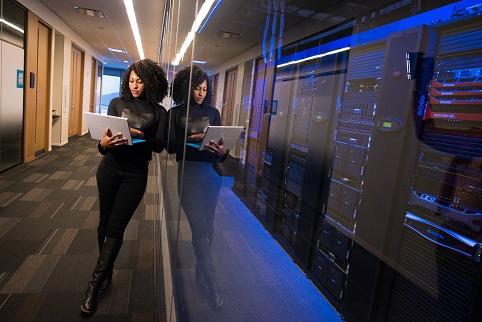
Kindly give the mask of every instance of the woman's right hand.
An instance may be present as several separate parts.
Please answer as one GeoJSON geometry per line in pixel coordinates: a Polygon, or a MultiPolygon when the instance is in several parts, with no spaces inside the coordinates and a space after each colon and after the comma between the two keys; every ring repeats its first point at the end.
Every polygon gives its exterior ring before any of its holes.
{"type": "Polygon", "coordinates": [[[117,147],[118,146],[127,144],[127,139],[123,137],[121,133],[114,135],[113,136],[111,131],[108,127],[106,130],[105,128],[104,134],[101,140],[100,141],[100,146],[105,149],[117,147]]]}

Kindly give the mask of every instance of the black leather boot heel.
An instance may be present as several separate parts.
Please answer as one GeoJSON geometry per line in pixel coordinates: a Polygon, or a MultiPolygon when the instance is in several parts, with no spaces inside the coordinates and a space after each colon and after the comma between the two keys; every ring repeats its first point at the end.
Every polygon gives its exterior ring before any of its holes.
{"type": "Polygon", "coordinates": [[[108,277],[109,272],[112,271],[112,268],[119,251],[122,244],[122,240],[118,240],[111,238],[106,238],[101,251],[96,265],[92,274],[92,280],[88,284],[87,290],[85,292],[80,308],[83,313],[87,314],[91,314],[95,312],[97,307],[97,301],[100,290],[103,283],[108,277]]]}

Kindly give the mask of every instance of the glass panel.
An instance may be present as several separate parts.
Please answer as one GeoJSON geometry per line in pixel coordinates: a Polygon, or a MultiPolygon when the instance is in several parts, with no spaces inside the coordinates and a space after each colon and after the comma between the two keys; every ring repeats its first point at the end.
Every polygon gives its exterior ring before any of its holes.
{"type": "Polygon", "coordinates": [[[23,98],[24,76],[24,44],[25,22],[25,10],[13,1],[5,0],[1,4],[2,9],[1,13],[0,34],[0,48],[1,52],[0,57],[1,67],[0,71],[1,77],[0,87],[1,91],[0,114],[0,171],[4,170],[21,162],[22,158],[23,136],[22,138],[23,124],[23,98]]]}
{"type": "Polygon", "coordinates": [[[119,96],[120,89],[120,85],[121,77],[117,76],[113,76],[104,74],[102,79],[102,83],[101,106],[101,114],[107,114],[108,105],[111,100],[119,96]]]}
{"type": "Polygon", "coordinates": [[[169,28],[163,40],[162,64],[166,67],[171,85],[169,141],[168,153],[162,156],[161,168],[170,284],[168,299],[168,320],[198,321],[482,321],[481,299],[482,205],[482,120],[481,79],[482,23],[480,17],[481,4],[476,1],[332,1],[282,0],[229,2],[205,0],[187,4],[169,3],[169,28]],[[221,122],[222,106],[210,106],[210,97],[222,98],[227,91],[233,101],[235,126],[241,126],[238,142],[228,147],[228,128],[203,150],[199,145],[221,122]],[[185,39],[192,38],[181,61],[174,61],[185,39]],[[206,15],[189,35],[193,21],[207,5],[206,15]],[[227,72],[237,68],[236,81],[226,81],[227,72]]]}

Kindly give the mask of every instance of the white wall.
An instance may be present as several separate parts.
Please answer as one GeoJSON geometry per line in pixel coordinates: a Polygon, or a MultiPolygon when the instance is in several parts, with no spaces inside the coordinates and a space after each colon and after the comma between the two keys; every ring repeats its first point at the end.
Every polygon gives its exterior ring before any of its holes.
{"type": "MultiPolygon", "coordinates": [[[[56,31],[64,36],[64,65],[63,79],[61,89],[51,86],[50,97],[51,104],[49,117],[51,120],[54,99],[53,92],[58,90],[62,90],[62,112],[61,125],[60,144],[64,144],[68,142],[68,117],[70,102],[70,79],[71,47],[73,43],[85,53],[84,70],[83,78],[84,82],[83,93],[83,102],[82,111],[88,111],[90,102],[91,70],[91,61],[93,57],[101,61],[103,56],[100,54],[53,12],[38,0],[16,0],[36,15],[46,23],[53,28],[53,36],[56,31]]],[[[55,44],[55,37],[52,37],[51,52],[53,53],[51,59],[51,84],[55,83],[54,78],[55,44]]],[[[48,149],[51,150],[52,138],[52,130],[50,127],[49,132],[49,144],[48,149]]],[[[82,122],[82,134],[87,132],[84,122],[82,122]]]]}
{"type": "Polygon", "coordinates": [[[55,37],[54,50],[54,58],[53,56],[54,66],[53,80],[52,113],[56,115],[52,117],[52,121],[51,144],[54,145],[61,145],[62,125],[62,114],[63,110],[62,97],[63,99],[62,90],[63,86],[64,44],[64,38],[60,33],[56,33],[55,37]]]}

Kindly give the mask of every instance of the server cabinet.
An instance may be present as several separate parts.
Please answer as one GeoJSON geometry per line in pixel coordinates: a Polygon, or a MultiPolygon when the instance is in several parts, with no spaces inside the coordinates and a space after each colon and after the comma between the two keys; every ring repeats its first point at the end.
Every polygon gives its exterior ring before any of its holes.
{"type": "Polygon", "coordinates": [[[482,321],[480,305],[482,299],[480,286],[481,272],[480,256],[482,251],[482,157],[482,47],[482,24],[479,19],[473,19],[472,23],[446,25],[437,32],[437,46],[432,79],[429,86],[417,166],[410,191],[400,248],[399,271],[396,276],[388,319],[392,321],[482,321]]]}
{"type": "Polygon", "coordinates": [[[376,102],[381,86],[381,80],[385,43],[355,48],[350,51],[344,88],[334,140],[334,158],[331,168],[331,176],[329,189],[327,193],[324,219],[320,221],[315,251],[311,268],[311,274],[315,277],[315,281],[328,296],[336,307],[340,308],[347,279],[351,246],[363,181],[363,172],[371,140],[371,133],[376,106],[376,102]]]}
{"type": "Polygon", "coordinates": [[[280,79],[275,85],[275,103],[277,95],[283,95],[281,89],[291,83],[292,93],[291,103],[286,117],[276,115],[280,113],[286,113],[278,102],[278,111],[272,113],[270,132],[271,142],[276,143],[273,147],[273,170],[271,182],[277,182],[280,187],[277,194],[277,224],[275,232],[280,242],[302,267],[308,267],[312,248],[313,234],[323,207],[322,192],[326,187],[328,166],[332,136],[333,120],[336,115],[336,105],[339,101],[346,67],[347,53],[341,53],[295,65],[291,78],[280,79]]]}

